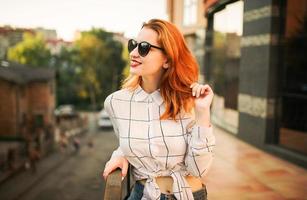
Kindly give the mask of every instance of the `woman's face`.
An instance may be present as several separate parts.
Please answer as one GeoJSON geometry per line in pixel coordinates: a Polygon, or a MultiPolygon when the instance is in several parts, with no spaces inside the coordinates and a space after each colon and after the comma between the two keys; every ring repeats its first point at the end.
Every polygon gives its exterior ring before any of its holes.
{"type": "MultiPolygon", "coordinates": [[[[155,48],[152,47],[148,53],[145,57],[140,56],[138,52],[138,47],[137,47],[130,52],[130,73],[136,75],[142,76],[144,78],[149,77],[156,78],[160,79],[164,71],[163,66],[167,62],[167,59],[165,55],[162,50],[155,48]]],[[[143,27],[140,31],[136,39],[137,43],[139,43],[143,41],[145,41],[149,43],[154,46],[161,47],[158,43],[158,34],[153,30],[149,28],[143,27]]]]}

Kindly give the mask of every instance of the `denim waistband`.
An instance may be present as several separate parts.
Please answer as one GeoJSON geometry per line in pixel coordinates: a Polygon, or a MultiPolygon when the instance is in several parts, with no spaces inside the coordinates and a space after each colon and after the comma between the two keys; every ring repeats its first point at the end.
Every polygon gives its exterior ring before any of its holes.
{"type": "MultiPolygon", "coordinates": [[[[129,200],[136,200],[141,199],[143,195],[144,185],[138,181],[137,180],[132,191],[128,199],[129,200]]],[[[194,200],[207,200],[207,192],[206,187],[204,184],[203,187],[201,189],[194,192],[193,193],[194,200]]],[[[174,195],[172,194],[163,194],[162,192],[160,200],[174,200],[176,199],[174,195]]]]}

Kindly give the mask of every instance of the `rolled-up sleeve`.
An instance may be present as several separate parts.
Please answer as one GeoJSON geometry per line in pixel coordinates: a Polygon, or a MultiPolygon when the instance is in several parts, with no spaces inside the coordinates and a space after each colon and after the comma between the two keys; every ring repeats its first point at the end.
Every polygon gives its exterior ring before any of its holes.
{"type": "Polygon", "coordinates": [[[211,164],[213,160],[213,149],[215,145],[215,137],[213,134],[213,128],[211,124],[210,127],[199,126],[195,125],[189,130],[187,130],[188,132],[188,136],[187,140],[188,146],[187,153],[185,159],[185,164],[189,173],[194,176],[198,177],[203,178],[210,167],[211,164]]]}
{"type": "MultiPolygon", "coordinates": [[[[116,136],[119,138],[119,130],[118,125],[116,121],[116,118],[113,107],[112,102],[113,95],[111,94],[105,99],[104,104],[104,108],[108,114],[110,119],[113,126],[114,131],[116,136]]],[[[112,154],[111,159],[115,157],[121,156],[125,156],[124,155],[120,147],[120,146],[115,150],[114,150],[112,154]]]]}

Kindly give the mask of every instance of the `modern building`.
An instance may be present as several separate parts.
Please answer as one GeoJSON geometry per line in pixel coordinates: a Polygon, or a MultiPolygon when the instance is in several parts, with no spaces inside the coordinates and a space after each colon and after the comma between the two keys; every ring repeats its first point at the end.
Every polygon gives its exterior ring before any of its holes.
{"type": "Polygon", "coordinates": [[[307,1],[303,0],[259,0],[255,1],[241,0],[204,0],[205,16],[207,21],[206,30],[204,71],[208,81],[214,87],[215,95],[212,107],[212,119],[215,124],[225,129],[237,137],[251,144],[307,168],[307,34],[307,1]]]}

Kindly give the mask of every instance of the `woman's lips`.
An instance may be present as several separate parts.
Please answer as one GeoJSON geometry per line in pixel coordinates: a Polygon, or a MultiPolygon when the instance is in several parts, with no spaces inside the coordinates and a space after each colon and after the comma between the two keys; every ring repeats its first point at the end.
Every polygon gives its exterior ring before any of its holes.
{"type": "Polygon", "coordinates": [[[131,60],[130,65],[132,67],[136,67],[142,63],[135,60],[131,60]]]}

